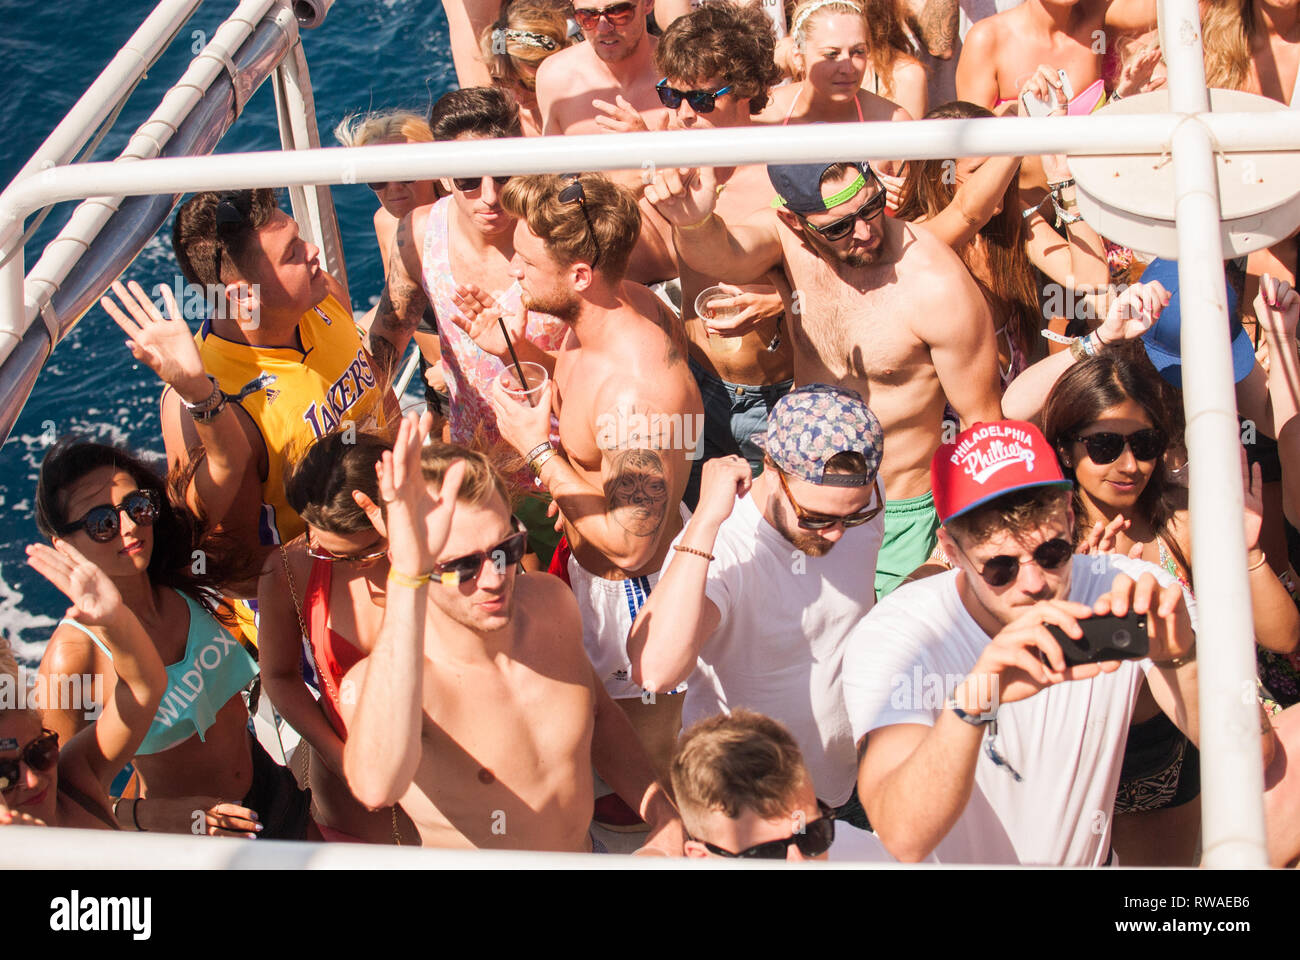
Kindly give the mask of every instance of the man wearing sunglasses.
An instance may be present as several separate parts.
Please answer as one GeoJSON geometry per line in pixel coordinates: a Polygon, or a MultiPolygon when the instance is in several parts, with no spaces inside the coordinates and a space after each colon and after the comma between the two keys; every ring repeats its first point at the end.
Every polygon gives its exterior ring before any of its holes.
{"type": "Polygon", "coordinates": [[[742,705],[775,718],[793,730],[820,793],[835,815],[867,828],[855,795],[856,756],[839,677],[849,632],[874,606],[873,574],[883,532],[882,502],[877,476],[884,442],[879,423],[857,393],[816,383],[792,391],[776,403],[765,432],[753,438],[765,453],[766,470],[751,482],[750,464],[735,455],[707,462],[698,507],[674,547],[658,585],[642,609],[627,643],[635,679],[650,690],[670,690],[690,677],[683,712],[684,726],[742,705]]]}
{"type": "Polygon", "coordinates": [[[906,862],[936,853],[940,861],[1101,866],[1110,860],[1111,815],[1133,707],[1144,673],[1157,703],[1194,742],[1197,737],[1194,623],[1189,601],[1172,575],[1149,563],[1115,554],[1075,555],[1070,490],[1051,447],[1036,427],[1018,420],[979,424],[937,449],[932,466],[936,504],[944,523],[939,541],[955,570],[905,585],[880,602],[851,635],[844,665],[844,691],[860,753],[859,792],[873,827],[890,852],[906,862]],[[1088,617],[1132,612],[1146,616],[1149,657],[1068,666],[1049,625],[1078,640],[1088,617]]]}
{"type": "Polygon", "coordinates": [[[704,719],[684,732],[671,766],[671,780],[687,832],[684,850],[686,857],[792,861],[827,860],[895,862],[877,838],[865,830],[834,819],[825,803],[817,799],[814,783],[794,738],[781,722],[740,707],[733,712],[704,719]]]}
{"type": "MultiPolygon", "coordinates": [[[[659,79],[653,61],[655,38],[646,31],[646,20],[652,8],[652,0],[575,0],[572,13],[587,42],[578,43],[549,57],[540,65],[536,77],[536,93],[546,135],[589,134],[663,128],[668,117],[653,88],[659,79]]],[[[632,178],[639,181],[639,169],[632,178]]]]}
{"type": "Polygon", "coordinates": [[[504,481],[483,455],[449,443],[421,446],[430,424],[404,420],[392,456],[386,454],[379,473],[379,492],[386,505],[391,561],[383,622],[371,654],[350,669],[343,682],[342,711],[348,734],[343,753],[344,773],[355,796],[370,809],[399,803],[415,824],[424,846],[589,852],[594,791],[592,767],[651,825],[649,845],[662,854],[681,855],[681,825],[627,719],[606,694],[583,648],[581,618],[573,594],[554,576],[517,574],[525,538],[509,510],[504,481]]]}
{"type": "MultiPolygon", "coordinates": [[[[727,287],[729,295],[709,301],[710,316],[698,316],[694,305],[701,292],[725,279],[713,270],[697,270],[681,257],[676,257],[676,272],[680,277],[682,314],[690,344],[690,366],[706,406],[704,457],[694,462],[685,500],[692,507],[698,500],[703,462],[718,456],[740,453],[757,473],[763,469],[763,452],[749,440],[751,435],[762,430],[774,403],[793,385],[793,343],[785,315],[791,296],[783,270],[774,267],[757,284],[727,287]],[[715,316],[729,323],[755,323],[752,331],[733,337],[730,330],[709,334],[715,316]]],[[[768,90],[779,80],[769,19],[759,7],[710,2],[672,22],[656,46],[655,60],[664,77],[656,88],[664,105],[673,111],[669,127],[695,130],[747,128],[768,102],[768,90]]],[[[718,195],[716,215],[728,222],[741,221],[770,205],[771,187],[764,165],[755,164],[714,169],[718,195]]],[[[646,202],[641,204],[648,229],[655,231],[666,249],[673,250],[672,227],[646,202]]]]}
{"type": "Polygon", "coordinates": [[[882,479],[886,496],[885,539],[877,567],[876,588],[882,595],[896,586],[931,554],[938,524],[930,491],[928,460],[944,436],[944,409],[950,403],[964,425],[1000,417],[996,340],[987,303],[962,262],[946,245],[906,223],[885,216],[885,189],[866,163],[769,164],[767,170],[779,202],[735,223],[717,217],[716,175],[710,170],[659,170],[644,195],[672,225],[676,252],[691,266],[734,283],[750,283],[776,267],[787,275],[796,300],[791,312],[795,383],[830,382],[868,396],[886,437],[882,479]]]}

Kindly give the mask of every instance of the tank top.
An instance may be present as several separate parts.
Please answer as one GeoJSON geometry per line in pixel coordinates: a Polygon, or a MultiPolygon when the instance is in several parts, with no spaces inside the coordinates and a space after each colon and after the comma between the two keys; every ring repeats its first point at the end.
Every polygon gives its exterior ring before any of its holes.
{"type": "MultiPolygon", "coordinates": [[[[518,460],[517,456],[500,435],[494,411],[488,399],[492,382],[504,369],[503,361],[481,349],[450,317],[463,315],[453,300],[456,282],[451,272],[449,256],[449,214],[452,197],[445,197],[436,202],[429,214],[422,256],[422,279],[426,294],[439,320],[440,346],[444,372],[451,401],[450,429],[452,442],[467,445],[489,452],[496,451],[495,459],[518,460]]],[[[558,352],[568,332],[567,324],[548,314],[529,310],[525,338],[545,352],[558,352]]],[[[516,282],[506,291],[492,294],[508,313],[517,310],[523,293],[516,282]]],[[[518,469],[507,472],[507,479],[518,489],[534,488],[534,478],[522,462],[518,469]]]]}
{"type": "Polygon", "coordinates": [[[380,387],[349,310],[331,296],[304,313],[297,327],[302,348],[255,346],[227,340],[213,333],[206,319],[196,337],[204,367],[232,397],[250,391],[236,400],[257,426],[267,449],[268,471],[262,486],[262,510],[258,533],[263,546],[290,541],[305,531],[305,524],[286,502],[283,478],[288,461],[309,442],[351,420],[358,430],[384,433],[396,403],[388,386],[380,387]]]}
{"type": "MultiPolygon", "coordinates": [[[[137,751],[137,755],[152,755],[168,750],[197,734],[200,740],[215,721],[217,714],[229,700],[247,686],[258,673],[258,666],[244,649],[208,611],[189,597],[178,592],[185,601],[189,612],[189,626],[185,650],[180,660],[166,667],[167,686],[147,735],[137,751]]],[[[85,633],[112,660],[112,653],[97,635],[75,620],[63,619],[60,624],[70,624],[85,633]]]]}

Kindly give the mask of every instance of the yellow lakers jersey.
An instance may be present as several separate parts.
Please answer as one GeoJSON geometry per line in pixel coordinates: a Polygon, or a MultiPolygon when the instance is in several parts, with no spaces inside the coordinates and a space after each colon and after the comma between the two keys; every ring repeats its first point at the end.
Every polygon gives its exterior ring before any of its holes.
{"type": "Polygon", "coordinates": [[[268,473],[262,485],[262,511],[258,534],[264,545],[287,542],[304,532],[304,521],[288,506],[284,489],[286,466],[315,438],[353,425],[356,430],[389,434],[397,405],[389,386],[379,384],[349,310],[330,295],[322,303],[303,314],[298,327],[301,348],[257,346],[229,341],[213,333],[207,320],[195,337],[205,369],[232,398],[248,390],[238,401],[258,427],[268,454],[268,473]]]}

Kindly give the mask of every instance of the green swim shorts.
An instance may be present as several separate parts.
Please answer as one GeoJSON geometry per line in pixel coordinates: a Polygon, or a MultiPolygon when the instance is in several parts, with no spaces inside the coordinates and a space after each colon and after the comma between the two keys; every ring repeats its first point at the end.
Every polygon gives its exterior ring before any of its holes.
{"type": "Polygon", "coordinates": [[[928,492],[923,495],[911,498],[888,501],[885,508],[884,536],[877,563],[875,585],[878,598],[885,596],[900,585],[918,567],[927,561],[937,542],[936,532],[940,524],[934,505],[933,494],[928,492]]]}

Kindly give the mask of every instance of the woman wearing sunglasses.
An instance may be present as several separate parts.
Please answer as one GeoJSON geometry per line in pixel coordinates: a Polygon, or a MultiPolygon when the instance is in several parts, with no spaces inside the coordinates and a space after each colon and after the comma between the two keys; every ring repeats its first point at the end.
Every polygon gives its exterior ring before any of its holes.
{"type": "MultiPolygon", "coordinates": [[[[174,477],[169,485],[140,460],[118,448],[67,437],[52,448],[42,463],[35,499],[37,526],[59,549],[32,548],[33,565],[74,600],[74,606],[53,633],[41,669],[51,675],[103,671],[105,704],[134,693],[139,654],[122,659],[126,635],[140,629],[151,645],[150,655],[162,673],[161,689],[141,722],[132,750],[143,793],[150,801],[215,796],[240,803],[242,816],[260,820],[266,836],[304,838],[306,798],[300,796],[287,770],[276,765],[248,731],[248,710],[241,694],[257,677],[257,665],[227,629],[235,623],[217,592],[223,585],[247,581],[257,564],[237,547],[207,533],[207,526],[180,502],[185,476],[174,477]],[[131,612],[131,619],[111,616],[115,602],[131,612]]],[[[140,830],[175,829],[158,818],[164,806],[143,807],[134,798],[118,809],[119,821],[140,830]]],[[[83,711],[73,704],[50,704],[43,725],[73,743],[87,732],[70,735],[83,711]]],[[[132,756],[115,755],[109,782],[132,756]]]]}
{"type": "MultiPolygon", "coordinates": [[[[445,194],[438,180],[372,182],[367,185],[381,205],[373,215],[373,225],[386,281],[389,268],[389,259],[398,226],[402,218],[419,207],[434,203],[445,194]]],[[[334,130],[336,140],[344,147],[432,142],[433,136],[426,118],[405,110],[390,110],[347,116],[334,130]]],[[[426,386],[426,400],[431,408],[445,415],[446,387],[442,373],[436,320],[431,311],[427,311],[413,336],[421,355],[421,375],[426,386]]],[[[376,308],[372,308],[358,320],[363,329],[369,329],[376,308]]]]}
{"type": "Polygon", "coordinates": [[[286,475],[286,499],[305,521],[307,532],[274,554],[259,583],[260,651],[264,688],[279,713],[303,738],[302,765],[312,793],[312,816],[327,841],[385,843],[419,843],[413,828],[398,806],[370,812],[355,799],[344,778],[342,758],[347,732],[341,716],[342,699],[356,694],[342,684],[345,673],[369,653],[382,621],[389,564],[384,512],[380,509],[376,467],[388,445],[383,439],[362,433],[354,435],[327,434],[311,444],[286,475]],[[309,653],[317,699],[302,676],[303,649],[309,653]]]}
{"type": "MultiPolygon", "coordinates": [[[[1186,489],[1168,478],[1162,456],[1182,431],[1180,398],[1151,367],[1140,344],[1115,344],[1071,367],[1055,385],[1043,409],[1044,433],[1058,453],[1064,473],[1075,481],[1076,541],[1086,550],[1112,550],[1159,564],[1191,589],[1191,546],[1186,489]]],[[[1191,865],[1194,861],[1199,824],[1197,752],[1166,718],[1144,684],[1135,710],[1116,807],[1113,845],[1125,865],[1191,865]]],[[[1285,590],[1270,570],[1258,543],[1262,522],[1261,479],[1258,465],[1245,476],[1245,529],[1256,641],[1270,650],[1294,650],[1300,623],[1285,590]]]]}

